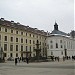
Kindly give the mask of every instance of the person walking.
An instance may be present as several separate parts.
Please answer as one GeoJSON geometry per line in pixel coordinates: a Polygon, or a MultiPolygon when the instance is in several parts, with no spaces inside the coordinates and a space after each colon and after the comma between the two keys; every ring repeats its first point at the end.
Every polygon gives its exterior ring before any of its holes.
{"type": "Polygon", "coordinates": [[[17,58],[15,58],[15,65],[17,65],[17,58]]]}
{"type": "Polygon", "coordinates": [[[29,62],[29,60],[27,56],[26,59],[27,65],[29,62]]]}

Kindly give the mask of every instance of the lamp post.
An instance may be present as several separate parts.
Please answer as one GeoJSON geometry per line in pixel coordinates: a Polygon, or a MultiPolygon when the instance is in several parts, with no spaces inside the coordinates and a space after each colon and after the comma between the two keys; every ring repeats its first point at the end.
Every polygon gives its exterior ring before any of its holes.
{"type": "Polygon", "coordinates": [[[37,39],[36,48],[37,49],[33,49],[36,51],[36,57],[37,61],[39,61],[39,57],[40,55],[41,49],[39,49],[39,45],[40,45],[38,40],[37,39]]]}

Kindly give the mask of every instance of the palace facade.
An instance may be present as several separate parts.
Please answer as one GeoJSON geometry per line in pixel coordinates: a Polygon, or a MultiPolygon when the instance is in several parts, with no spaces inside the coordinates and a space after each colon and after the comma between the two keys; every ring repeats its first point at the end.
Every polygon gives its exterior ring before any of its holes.
{"type": "Polygon", "coordinates": [[[37,40],[38,40],[40,44],[40,48],[41,50],[40,55],[44,57],[47,56],[47,52],[45,51],[47,51],[46,46],[45,39],[46,41],[46,36],[44,35],[48,34],[42,30],[38,30],[37,28],[32,28],[28,26],[25,26],[19,23],[20,22],[16,23],[13,21],[8,21],[3,19],[5,18],[1,18],[0,21],[0,46],[3,50],[4,52],[4,56],[6,59],[10,57],[14,57],[12,58],[19,57],[26,57],[27,54],[29,57],[33,57],[36,56],[36,53],[34,49],[36,48],[36,46],[37,40]]]}
{"type": "Polygon", "coordinates": [[[35,52],[36,47],[37,39],[40,45],[39,48],[41,49],[40,56],[44,57],[53,56],[58,56],[62,58],[64,56],[70,56],[75,55],[75,39],[73,38],[69,35],[68,34],[58,30],[58,26],[57,23],[55,23],[54,28],[54,30],[50,33],[46,32],[43,30],[39,30],[36,28],[34,28],[20,24],[19,22],[15,23],[14,21],[10,21],[6,20],[3,18],[1,18],[0,21],[0,46],[4,53],[5,60],[6,59],[10,58],[8,57],[14,57],[12,58],[19,57],[24,57],[28,56],[31,57],[35,57],[36,55],[36,50],[35,52]]]}

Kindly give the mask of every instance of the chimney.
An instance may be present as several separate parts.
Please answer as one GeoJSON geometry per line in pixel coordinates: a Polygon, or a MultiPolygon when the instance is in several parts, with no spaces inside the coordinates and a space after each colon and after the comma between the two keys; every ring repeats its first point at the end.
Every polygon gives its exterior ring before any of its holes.
{"type": "Polygon", "coordinates": [[[19,21],[18,23],[17,21],[17,25],[20,25],[19,21]]]}
{"type": "Polygon", "coordinates": [[[4,18],[1,18],[1,21],[4,21],[4,18]]]}

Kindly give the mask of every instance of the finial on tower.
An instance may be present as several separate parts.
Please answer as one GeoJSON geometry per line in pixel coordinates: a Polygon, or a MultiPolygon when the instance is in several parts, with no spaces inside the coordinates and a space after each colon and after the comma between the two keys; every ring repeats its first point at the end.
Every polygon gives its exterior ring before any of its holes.
{"type": "Polygon", "coordinates": [[[56,19],[55,21],[54,30],[58,30],[58,24],[56,23],[56,19]]]}

